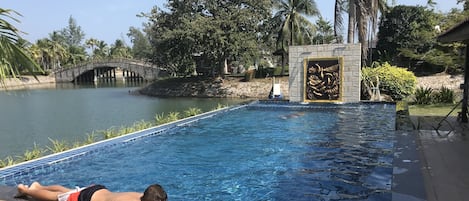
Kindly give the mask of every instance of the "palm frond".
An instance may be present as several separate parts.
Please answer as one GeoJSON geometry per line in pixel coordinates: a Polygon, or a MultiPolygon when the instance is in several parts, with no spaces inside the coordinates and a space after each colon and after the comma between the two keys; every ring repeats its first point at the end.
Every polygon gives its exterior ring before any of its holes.
{"type": "Polygon", "coordinates": [[[20,74],[23,69],[32,72],[36,70],[42,71],[38,64],[33,60],[30,57],[20,46],[19,41],[20,37],[19,36],[20,31],[11,24],[6,19],[12,20],[16,22],[20,21],[10,15],[15,14],[21,16],[20,14],[12,10],[0,8],[0,82],[3,86],[6,78],[11,77],[15,78],[20,74]]]}

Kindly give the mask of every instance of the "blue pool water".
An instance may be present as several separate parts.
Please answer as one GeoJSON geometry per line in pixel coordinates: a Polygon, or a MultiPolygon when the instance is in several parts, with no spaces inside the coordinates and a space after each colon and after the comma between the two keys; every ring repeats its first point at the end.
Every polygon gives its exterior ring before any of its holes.
{"type": "Polygon", "coordinates": [[[256,105],[220,114],[186,125],[177,127],[156,135],[146,137],[126,143],[120,143],[89,154],[29,172],[23,175],[0,180],[4,184],[30,183],[37,180],[45,184],[62,184],[66,186],[85,186],[91,184],[103,184],[113,191],[143,191],[149,184],[158,183],[164,186],[172,200],[317,200],[391,200],[391,188],[395,115],[395,105],[381,104],[354,104],[350,105],[337,105],[306,108],[300,106],[294,107],[270,107],[263,105],[256,105]]]}

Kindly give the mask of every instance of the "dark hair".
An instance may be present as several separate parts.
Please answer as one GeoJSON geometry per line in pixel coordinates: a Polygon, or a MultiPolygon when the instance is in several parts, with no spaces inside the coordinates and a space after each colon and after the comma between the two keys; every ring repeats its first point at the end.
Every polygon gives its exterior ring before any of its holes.
{"type": "Polygon", "coordinates": [[[144,192],[142,197],[139,199],[142,201],[167,201],[167,195],[165,191],[161,185],[157,184],[153,184],[148,187],[147,188],[144,192]]]}

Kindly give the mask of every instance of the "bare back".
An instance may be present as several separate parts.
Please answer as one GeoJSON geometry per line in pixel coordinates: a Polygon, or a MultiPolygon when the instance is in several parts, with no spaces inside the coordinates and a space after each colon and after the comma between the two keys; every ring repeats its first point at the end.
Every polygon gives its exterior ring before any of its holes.
{"type": "Polygon", "coordinates": [[[135,192],[110,192],[110,191],[106,189],[102,189],[97,191],[92,195],[91,200],[92,201],[139,201],[143,194],[135,192]]]}

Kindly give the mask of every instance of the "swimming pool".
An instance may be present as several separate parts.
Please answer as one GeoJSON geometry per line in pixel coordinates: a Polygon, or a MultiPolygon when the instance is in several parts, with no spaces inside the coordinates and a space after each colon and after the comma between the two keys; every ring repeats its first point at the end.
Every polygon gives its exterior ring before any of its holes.
{"type": "Polygon", "coordinates": [[[227,112],[222,112],[210,118],[206,118],[190,123],[168,128],[164,132],[109,146],[103,146],[97,151],[88,152],[82,156],[27,171],[0,179],[0,183],[10,185],[38,180],[45,184],[62,184],[68,186],[85,186],[91,184],[103,184],[113,191],[143,191],[146,186],[153,183],[161,183],[168,192],[171,200],[391,200],[391,185],[393,166],[393,145],[395,133],[395,106],[391,104],[299,105],[284,105],[252,104],[227,112]]]}

